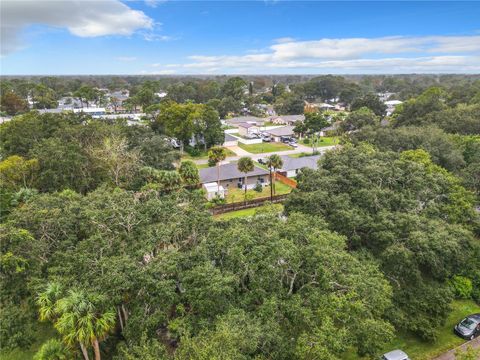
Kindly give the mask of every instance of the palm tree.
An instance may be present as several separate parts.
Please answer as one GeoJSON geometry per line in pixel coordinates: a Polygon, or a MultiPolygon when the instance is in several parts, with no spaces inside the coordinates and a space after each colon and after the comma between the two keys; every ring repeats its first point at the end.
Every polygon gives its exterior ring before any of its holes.
{"type": "Polygon", "coordinates": [[[271,156],[267,158],[266,165],[269,169],[270,175],[271,198],[272,199],[273,199],[273,195],[275,192],[275,177],[274,175],[272,180],[272,169],[275,174],[276,174],[276,170],[281,168],[283,166],[283,162],[280,156],[276,154],[272,154],[271,156]]]}
{"type": "Polygon", "coordinates": [[[209,150],[208,155],[209,162],[215,163],[217,167],[217,193],[221,192],[220,191],[220,162],[226,159],[226,152],[224,148],[223,147],[215,146],[217,147],[213,147],[209,150]]]}
{"type": "Polygon", "coordinates": [[[47,284],[44,291],[38,294],[36,302],[39,307],[39,316],[41,321],[53,321],[57,318],[57,313],[55,312],[55,308],[57,301],[61,298],[63,294],[63,290],[61,285],[54,282],[52,282],[47,284]]]}
{"type": "Polygon", "coordinates": [[[89,360],[87,346],[93,346],[95,356],[95,360],[101,360],[99,342],[103,341],[114,328],[116,319],[116,313],[111,308],[106,311],[102,311],[99,305],[103,299],[95,295],[90,295],[81,290],[69,290],[66,296],[56,302],[55,311],[59,314],[59,318],[54,324],[55,328],[59,331],[67,345],[72,345],[77,342],[79,343],[85,360],[89,360]]]}
{"type": "Polygon", "coordinates": [[[71,359],[72,357],[68,350],[60,340],[53,338],[45,342],[34,356],[33,360],[64,360],[71,359]]]}
{"type": "Polygon", "coordinates": [[[240,158],[237,164],[237,167],[239,171],[244,173],[245,174],[244,187],[245,191],[244,200],[246,204],[247,188],[247,174],[248,172],[252,172],[254,169],[254,165],[253,160],[249,157],[244,157],[240,158]]]}

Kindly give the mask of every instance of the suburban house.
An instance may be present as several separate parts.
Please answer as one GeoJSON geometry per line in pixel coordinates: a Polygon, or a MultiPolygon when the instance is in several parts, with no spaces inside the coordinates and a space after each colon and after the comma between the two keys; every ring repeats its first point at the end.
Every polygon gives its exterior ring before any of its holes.
{"type": "Polygon", "coordinates": [[[272,138],[274,142],[279,142],[281,141],[281,137],[292,136],[294,135],[293,128],[294,130],[294,126],[282,126],[284,127],[280,127],[265,131],[263,132],[266,133],[272,138]]]}
{"type": "Polygon", "coordinates": [[[303,122],[305,120],[305,116],[302,114],[300,115],[292,115],[274,116],[270,117],[270,121],[275,124],[286,125],[294,126],[295,124],[299,122],[303,122]]]}
{"type": "Polygon", "coordinates": [[[228,119],[222,119],[221,122],[225,125],[233,126],[238,127],[239,124],[242,124],[247,123],[259,126],[263,126],[265,119],[257,117],[251,116],[239,116],[241,117],[236,117],[228,119]]]}
{"type": "Polygon", "coordinates": [[[294,158],[287,156],[281,156],[283,162],[283,166],[278,172],[282,175],[290,178],[295,177],[298,173],[300,169],[305,168],[309,168],[315,170],[318,168],[318,161],[322,155],[312,155],[314,156],[309,156],[294,158]]]}
{"type": "Polygon", "coordinates": [[[260,132],[260,128],[256,125],[251,123],[240,123],[236,125],[238,126],[238,132],[240,136],[247,137],[251,136],[253,134],[257,134],[260,132]]]}
{"type": "MultiPolygon", "coordinates": [[[[220,185],[223,190],[220,190],[219,196],[223,196],[227,193],[229,188],[244,188],[245,184],[245,173],[239,171],[236,163],[229,163],[220,165],[219,173],[220,185]]],[[[211,193],[214,198],[217,191],[217,166],[213,167],[205,168],[199,170],[200,181],[204,189],[207,190],[207,198],[211,193]],[[208,184],[210,183],[215,183],[215,188],[208,184]]],[[[261,184],[263,186],[267,186],[269,183],[269,172],[256,166],[252,172],[247,173],[247,179],[246,183],[247,189],[251,189],[255,187],[257,183],[261,184]]]]}

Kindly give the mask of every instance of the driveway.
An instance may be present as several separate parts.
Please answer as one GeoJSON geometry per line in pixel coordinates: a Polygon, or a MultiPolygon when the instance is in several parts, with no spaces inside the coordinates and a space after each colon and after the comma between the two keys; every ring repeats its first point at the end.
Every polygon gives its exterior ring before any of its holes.
{"type": "Polygon", "coordinates": [[[460,346],[454,349],[448,351],[444,353],[439,356],[432,359],[433,360],[455,360],[455,352],[459,351],[464,350],[468,347],[476,348],[480,348],[480,337],[477,337],[477,338],[468,342],[467,342],[460,346]]]}
{"type": "MultiPolygon", "coordinates": [[[[239,160],[242,156],[247,156],[251,157],[254,161],[258,161],[258,159],[264,158],[269,156],[273,154],[284,155],[292,155],[302,153],[311,153],[313,149],[304,145],[298,144],[298,147],[292,150],[289,150],[273,152],[257,154],[253,154],[246,151],[237,146],[228,147],[228,149],[236,153],[238,155],[227,157],[224,162],[230,162],[239,160]]],[[[316,148],[321,154],[328,150],[335,148],[335,146],[327,146],[323,147],[316,148]]],[[[197,164],[204,164],[208,163],[208,159],[203,159],[199,160],[193,160],[197,164]]]]}

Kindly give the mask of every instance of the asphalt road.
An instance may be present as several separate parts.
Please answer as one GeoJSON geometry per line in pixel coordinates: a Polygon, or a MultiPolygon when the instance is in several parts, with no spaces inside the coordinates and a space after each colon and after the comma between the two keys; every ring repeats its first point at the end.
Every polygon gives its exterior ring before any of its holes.
{"type": "MultiPolygon", "coordinates": [[[[258,161],[258,159],[264,158],[273,154],[284,155],[290,155],[302,153],[311,153],[313,148],[298,144],[298,147],[296,149],[283,151],[255,154],[248,153],[244,151],[236,156],[227,157],[225,160],[226,163],[238,160],[243,156],[250,156],[254,161],[258,161]]],[[[336,146],[327,146],[323,147],[316,148],[321,153],[332,149],[336,146]]],[[[208,159],[202,159],[193,161],[197,164],[204,164],[208,163],[208,159]]],[[[235,147],[226,147],[235,152],[235,147]]]]}
{"type": "Polygon", "coordinates": [[[466,349],[468,347],[476,348],[480,348],[480,337],[477,337],[476,339],[469,341],[458,347],[454,349],[448,351],[433,359],[431,360],[454,360],[456,359],[455,354],[457,351],[461,351],[466,349]]]}

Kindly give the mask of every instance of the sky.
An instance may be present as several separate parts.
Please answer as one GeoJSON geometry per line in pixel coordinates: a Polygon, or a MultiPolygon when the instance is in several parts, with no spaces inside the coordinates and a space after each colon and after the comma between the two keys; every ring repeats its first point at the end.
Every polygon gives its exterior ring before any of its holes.
{"type": "Polygon", "coordinates": [[[0,0],[0,11],[0,75],[161,74],[165,75],[196,74],[309,74],[480,73],[480,2],[415,1],[330,2],[320,1],[195,1],[46,0],[0,0]]]}

